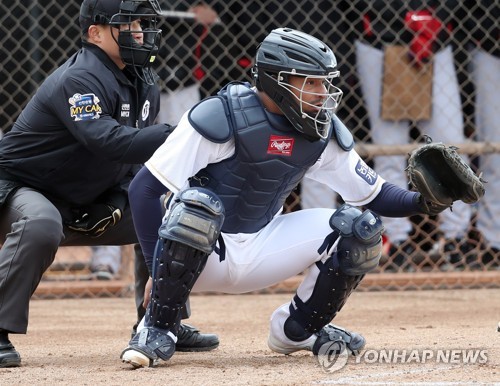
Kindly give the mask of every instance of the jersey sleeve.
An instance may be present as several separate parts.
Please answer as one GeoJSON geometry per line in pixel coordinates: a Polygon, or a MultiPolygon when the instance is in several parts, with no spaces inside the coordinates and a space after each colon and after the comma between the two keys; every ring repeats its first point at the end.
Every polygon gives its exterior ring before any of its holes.
{"type": "Polygon", "coordinates": [[[185,114],[174,131],[145,164],[149,171],[164,185],[171,191],[175,193],[184,188],[188,183],[189,178],[193,176],[200,170],[212,163],[216,163],[228,158],[234,154],[234,140],[232,139],[222,144],[216,144],[205,138],[194,129],[189,122],[186,114],[185,114]]]}
{"type": "Polygon", "coordinates": [[[385,180],[372,169],[365,162],[354,149],[347,151],[342,150],[334,141],[330,141],[327,147],[318,161],[308,171],[306,176],[319,182],[325,184],[338,193],[346,203],[356,206],[361,206],[370,202],[378,195],[385,180]]]}

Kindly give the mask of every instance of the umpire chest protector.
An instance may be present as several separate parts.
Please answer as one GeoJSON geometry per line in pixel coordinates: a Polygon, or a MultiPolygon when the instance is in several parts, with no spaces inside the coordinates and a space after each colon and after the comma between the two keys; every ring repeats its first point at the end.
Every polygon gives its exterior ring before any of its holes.
{"type": "Polygon", "coordinates": [[[189,116],[190,122],[199,133],[211,141],[222,143],[233,137],[235,141],[235,155],[216,164],[210,164],[190,180],[191,186],[202,186],[209,189],[218,195],[224,204],[226,216],[222,231],[226,233],[254,233],[266,225],[281,208],[292,190],[296,187],[306,172],[318,159],[328,143],[329,138],[310,142],[296,131],[284,116],[269,113],[265,110],[256,94],[247,84],[237,83],[229,83],[217,96],[206,99],[193,108],[189,116]]]}

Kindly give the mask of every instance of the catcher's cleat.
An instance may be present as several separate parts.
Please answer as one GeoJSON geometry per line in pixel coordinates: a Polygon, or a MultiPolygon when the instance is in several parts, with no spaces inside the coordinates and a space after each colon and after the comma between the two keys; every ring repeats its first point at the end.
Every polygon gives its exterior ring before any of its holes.
{"type": "Polygon", "coordinates": [[[331,354],[338,354],[343,351],[343,347],[347,348],[352,355],[358,355],[365,345],[366,341],[364,337],[357,333],[348,331],[340,327],[329,324],[322,329],[317,333],[318,337],[315,342],[312,350],[314,355],[317,355],[322,345],[331,342],[339,342],[339,351],[333,352],[331,354]]]}
{"type": "Polygon", "coordinates": [[[324,344],[329,344],[329,350],[335,350],[330,354],[340,354],[346,347],[352,355],[358,355],[361,350],[364,346],[366,342],[364,337],[357,333],[348,331],[340,327],[330,324],[324,327],[319,331],[307,339],[301,342],[297,342],[285,343],[278,340],[270,334],[268,341],[268,345],[270,349],[276,352],[287,355],[297,351],[303,350],[312,351],[316,356],[324,344]],[[338,343],[338,345],[334,345],[334,343],[338,343]]]}
{"type": "Polygon", "coordinates": [[[213,334],[201,334],[198,329],[190,325],[186,324],[180,324],[179,331],[177,337],[178,339],[176,345],[176,351],[183,352],[192,352],[209,351],[214,349],[219,346],[219,340],[217,335],[213,334]]]}
{"type": "Polygon", "coordinates": [[[21,363],[21,359],[20,354],[16,351],[14,346],[13,346],[8,338],[8,333],[0,330],[0,368],[15,367],[19,367],[21,363]]]}
{"type": "Polygon", "coordinates": [[[123,363],[127,363],[131,365],[135,368],[148,367],[153,367],[157,365],[158,359],[154,359],[150,358],[141,352],[137,351],[131,347],[127,347],[121,354],[121,358],[123,363]]]}
{"type": "Polygon", "coordinates": [[[161,359],[166,361],[172,357],[175,352],[175,337],[170,331],[160,329],[153,327],[146,327],[135,335],[129,343],[128,347],[123,350],[120,357],[124,363],[130,363],[134,368],[145,367],[154,367],[158,362],[161,359]]]}

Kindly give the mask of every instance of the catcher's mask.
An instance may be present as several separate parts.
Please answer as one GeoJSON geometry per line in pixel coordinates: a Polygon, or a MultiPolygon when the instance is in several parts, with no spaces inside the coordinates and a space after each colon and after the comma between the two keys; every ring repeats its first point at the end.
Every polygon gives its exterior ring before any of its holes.
{"type": "Polygon", "coordinates": [[[118,38],[114,38],[119,47],[122,61],[135,72],[138,77],[149,84],[154,84],[154,77],[151,67],[158,53],[161,34],[161,29],[157,29],[157,18],[163,12],[157,0],[83,0],[80,11],[80,23],[83,33],[87,32],[90,25],[97,24],[106,24],[119,29],[118,38]],[[140,29],[131,30],[132,21],[140,20],[140,29]],[[138,34],[142,34],[142,40],[141,44],[133,37],[138,34]]]}
{"type": "Polygon", "coordinates": [[[257,88],[267,94],[277,105],[294,127],[298,131],[311,140],[315,140],[328,137],[333,115],[340,102],[343,92],[337,87],[333,85],[334,78],[339,77],[339,72],[336,68],[337,62],[332,50],[319,40],[307,34],[288,28],[280,28],[272,31],[264,40],[258,48],[253,73],[254,80],[257,88]],[[312,81],[319,81],[323,83],[323,93],[308,91],[307,85],[312,81]],[[297,76],[303,78],[301,88],[290,84],[290,76],[297,76]],[[321,100],[321,106],[314,105],[305,101],[304,96],[315,96],[314,100],[321,100]],[[314,113],[306,112],[307,105],[313,107],[314,113]]]}

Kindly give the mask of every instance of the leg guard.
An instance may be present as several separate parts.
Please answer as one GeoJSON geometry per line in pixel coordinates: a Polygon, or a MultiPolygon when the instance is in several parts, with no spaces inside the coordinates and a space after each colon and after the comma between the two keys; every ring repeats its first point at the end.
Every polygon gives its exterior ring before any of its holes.
{"type": "Polygon", "coordinates": [[[337,251],[323,263],[319,261],[316,265],[320,271],[310,298],[305,303],[296,295],[294,299],[295,307],[290,304],[290,316],[286,321],[284,327],[285,335],[292,341],[302,341],[319,331],[331,321],[342,307],[351,293],[358,285],[366,273],[377,266],[381,255],[383,226],[380,219],[370,211],[363,212],[352,206],[344,204],[330,217],[330,223],[333,233],[327,236],[318,253],[330,248],[340,238],[337,245],[337,251]]]}
{"type": "Polygon", "coordinates": [[[319,331],[333,319],[343,306],[353,290],[358,286],[364,275],[358,275],[352,276],[344,274],[338,266],[336,255],[334,255],[325,261],[325,263],[319,262],[316,265],[320,271],[310,298],[305,302],[300,299],[296,294],[294,297],[295,308],[292,303],[290,306],[290,315],[285,322],[284,327],[285,334],[290,340],[297,341],[301,341],[307,339],[314,333],[319,331]]]}
{"type": "Polygon", "coordinates": [[[179,193],[164,224],[160,227],[158,240],[153,261],[153,284],[150,303],[146,312],[145,323],[145,328],[133,337],[128,346],[121,355],[123,361],[131,364],[135,367],[146,366],[153,366],[158,359],[168,360],[175,353],[175,345],[181,318],[181,310],[188,298],[190,292],[206,263],[208,256],[213,250],[220,233],[224,219],[224,211],[220,199],[214,194],[206,189],[196,188],[189,188],[179,193]]]}
{"type": "Polygon", "coordinates": [[[224,220],[224,212],[221,200],[213,193],[203,188],[189,188],[179,193],[164,224],[160,227],[159,236],[154,258],[153,271],[153,284],[151,300],[146,317],[146,327],[153,326],[163,329],[167,329],[177,334],[180,321],[181,310],[188,298],[190,292],[206,263],[209,254],[213,251],[224,220]]]}
{"type": "Polygon", "coordinates": [[[163,329],[167,329],[177,334],[181,318],[181,311],[197,278],[201,273],[207,261],[208,254],[185,245],[178,242],[160,238],[154,264],[154,274],[152,291],[150,304],[147,310],[145,324],[146,327],[153,326],[163,329]]]}

